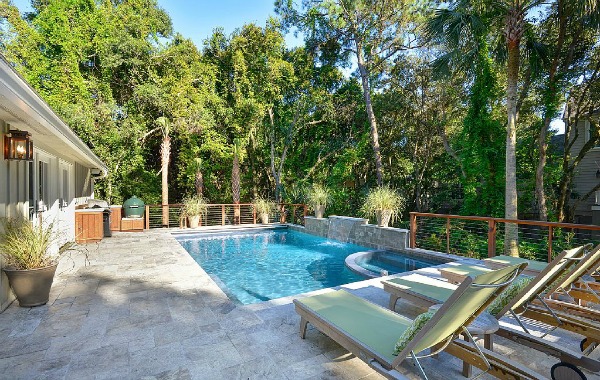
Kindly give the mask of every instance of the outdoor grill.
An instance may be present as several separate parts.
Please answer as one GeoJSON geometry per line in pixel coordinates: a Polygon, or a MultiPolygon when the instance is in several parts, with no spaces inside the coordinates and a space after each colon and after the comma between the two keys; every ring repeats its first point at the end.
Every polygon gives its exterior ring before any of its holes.
{"type": "Polygon", "coordinates": [[[143,218],[145,211],[145,205],[143,201],[135,196],[133,196],[127,200],[123,204],[123,210],[125,218],[143,218]]]}

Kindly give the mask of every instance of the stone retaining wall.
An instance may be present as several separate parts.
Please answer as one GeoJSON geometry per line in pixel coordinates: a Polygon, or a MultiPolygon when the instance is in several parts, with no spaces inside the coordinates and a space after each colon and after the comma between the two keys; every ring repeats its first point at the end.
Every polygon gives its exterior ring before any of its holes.
{"type": "Polygon", "coordinates": [[[345,242],[348,242],[373,248],[384,249],[402,250],[408,247],[409,235],[409,230],[388,227],[384,228],[369,224],[367,219],[338,216],[331,216],[327,218],[318,218],[306,216],[305,219],[305,226],[291,226],[292,229],[323,237],[345,242]]]}

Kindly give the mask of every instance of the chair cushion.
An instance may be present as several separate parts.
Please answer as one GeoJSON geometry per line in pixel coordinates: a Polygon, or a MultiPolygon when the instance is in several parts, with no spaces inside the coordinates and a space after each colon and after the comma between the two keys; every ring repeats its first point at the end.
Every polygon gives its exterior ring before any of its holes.
{"type": "Polygon", "coordinates": [[[496,298],[491,303],[486,310],[489,313],[495,316],[517,295],[534,279],[532,277],[528,277],[522,276],[514,281],[496,298]]]}
{"type": "Polygon", "coordinates": [[[424,313],[417,316],[412,323],[400,336],[395,346],[393,355],[398,355],[406,346],[416,335],[422,328],[432,317],[435,313],[435,311],[429,311],[424,313]]]}

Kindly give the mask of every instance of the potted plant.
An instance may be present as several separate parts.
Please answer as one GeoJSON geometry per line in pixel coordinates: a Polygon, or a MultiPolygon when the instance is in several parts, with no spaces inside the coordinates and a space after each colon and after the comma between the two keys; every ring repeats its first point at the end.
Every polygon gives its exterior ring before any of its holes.
{"type": "Polygon", "coordinates": [[[197,195],[184,199],[183,206],[183,211],[184,215],[188,218],[190,228],[196,228],[199,226],[200,222],[202,216],[206,216],[207,212],[207,203],[205,199],[198,195],[197,195]]]}
{"type": "Polygon", "coordinates": [[[399,214],[404,206],[405,200],[394,190],[387,186],[384,186],[371,190],[368,194],[366,199],[361,210],[368,216],[376,215],[378,227],[387,227],[390,221],[395,219],[399,214]]]}
{"type": "Polygon", "coordinates": [[[21,307],[32,307],[47,304],[54,276],[60,256],[73,247],[74,242],[68,242],[60,247],[61,234],[55,231],[53,222],[46,226],[41,225],[35,226],[29,221],[24,219],[4,219],[3,224],[3,230],[0,234],[0,251],[5,261],[6,266],[3,270],[7,276],[11,287],[21,307]]]}
{"type": "Polygon", "coordinates": [[[312,188],[308,191],[307,196],[307,202],[314,210],[316,218],[323,218],[324,212],[327,204],[330,200],[330,196],[329,191],[326,187],[317,184],[313,184],[312,188]]]}
{"type": "Polygon", "coordinates": [[[259,217],[264,225],[269,223],[269,215],[271,211],[275,208],[274,202],[262,198],[258,198],[253,201],[252,205],[256,213],[259,217]]]}

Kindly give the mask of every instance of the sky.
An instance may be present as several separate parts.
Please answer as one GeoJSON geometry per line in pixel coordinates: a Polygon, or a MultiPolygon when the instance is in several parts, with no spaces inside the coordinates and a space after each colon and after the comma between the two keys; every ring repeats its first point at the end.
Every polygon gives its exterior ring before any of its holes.
{"type": "MultiPolygon", "coordinates": [[[[159,6],[166,10],[172,19],[174,31],[181,33],[184,37],[192,39],[197,46],[201,48],[204,40],[210,36],[215,28],[223,27],[226,35],[230,34],[236,29],[248,23],[254,23],[260,26],[264,26],[269,16],[275,16],[274,7],[274,0],[158,0],[159,6]]],[[[12,0],[22,12],[31,10],[30,4],[31,0],[12,0]]],[[[297,46],[302,43],[301,38],[295,38],[291,32],[286,38],[287,47],[297,46]]]]}

